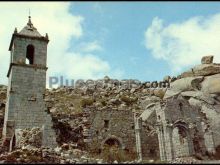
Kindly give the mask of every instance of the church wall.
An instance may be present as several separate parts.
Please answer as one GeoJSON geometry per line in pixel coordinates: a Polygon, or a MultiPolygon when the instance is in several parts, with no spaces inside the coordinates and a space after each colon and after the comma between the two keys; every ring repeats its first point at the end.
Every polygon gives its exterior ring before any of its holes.
{"type": "Polygon", "coordinates": [[[83,129],[85,130],[83,131],[88,130],[88,134],[86,135],[86,139],[89,139],[88,147],[91,149],[97,148],[95,149],[101,148],[105,140],[106,140],[111,137],[116,137],[120,142],[123,149],[129,150],[129,152],[136,152],[136,143],[135,138],[134,121],[133,114],[131,111],[123,110],[111,109],[99,110],[93,109],[89,109],[87,113],[88,113],[88,115],[87,119],[89,124],[87,128],[83,129]],[[107,128],[105,126],[105,120],[110,122],[107,128]]]}

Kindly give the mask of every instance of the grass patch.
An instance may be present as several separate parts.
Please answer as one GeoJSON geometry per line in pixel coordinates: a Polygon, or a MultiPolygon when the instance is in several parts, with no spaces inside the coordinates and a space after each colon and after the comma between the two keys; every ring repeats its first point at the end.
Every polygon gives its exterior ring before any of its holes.
{"type": "Polygon", "coordinates": [[[121,101],[125,102],[127,105],[130,105],[134,103],[137,103],[138,99],[137,97],[130,97],[125,95],[121,95],[120,97],[121,101]]]}
{"type": "Polygon", "coordinates": [[[83,98],[80,102],[81,107],[83,107],[84,108],[93,104],[95,100],[92,98],[83,98]]]}

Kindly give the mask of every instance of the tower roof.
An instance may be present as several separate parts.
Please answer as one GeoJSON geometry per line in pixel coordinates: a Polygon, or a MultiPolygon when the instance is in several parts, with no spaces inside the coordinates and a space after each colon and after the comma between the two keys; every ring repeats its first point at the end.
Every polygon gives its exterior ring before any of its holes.
{"type": "Polygon", "coordinates": [[[17,29],[18,28],[15,28],[14,33],[13,33],[9,47],[9,51],[11,51],[12,46],[14,38],[16,37],[27,38],[35,39],[43,41],[46,41],[48,44],[49,40],[48,35],[46,32],[46,36],[42,36],[33,25],[32,21],[31,23],[31,18],[29,15],[29,19],[27,24],[18,34],[17,29]]]}
{"type": "Polygon", "coordinates": [[[29,16],[29,19],[27,25],[17,34],[26,35],[24,36],[39,37],[43,37],[41,35],[33,25],[31,21],[31,16],[29,16]]]}

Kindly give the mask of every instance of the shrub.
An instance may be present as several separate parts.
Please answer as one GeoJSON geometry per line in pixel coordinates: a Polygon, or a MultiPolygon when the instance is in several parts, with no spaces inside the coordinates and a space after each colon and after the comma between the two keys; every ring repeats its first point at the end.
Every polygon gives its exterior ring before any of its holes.
{"type": "Polygon", "coordinates": [[[115,160],[119,162],[119,163],[122,162],[134,160],[136,157],[136,153],[132,153],[122,149],[115,146],[110,146],[106,145],[102,151],[100,157],[101,155],[101,158],[110,163],[114,162],[115,160]]]}
{"type": "Polygon", "coordinates": [[[94,103],[94,99],[90,98],[85,98],[80,101],[80,105],[84,108],[87,106],[89,106],[93,104],[94,103]]]}
{"type": "Polygon", "coordinates": [[[165,94],[165,91],[162,89],[155,89],[154,91],[154,95],[160,98],[160,99],[164,99],[163,98],[165,94]]]}
{"type": "Polygon", "coordinates": [[[103,106],[106,106],[107,104],[106,100],[105,99],[101,99],[100,101],[103,106]]]}
{"type": "Polygon", "coordinates": [[[119,98],[128,105],[130,105],[137,102],[138,100],[138,98],[136,97],[131,97],[124,95],[123,95],[119,98]]]}

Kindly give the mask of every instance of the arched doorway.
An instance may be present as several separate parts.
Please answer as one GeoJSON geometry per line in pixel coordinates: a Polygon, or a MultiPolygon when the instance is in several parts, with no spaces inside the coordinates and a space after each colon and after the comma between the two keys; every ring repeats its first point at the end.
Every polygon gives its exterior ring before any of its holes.
{"type": "Polygon", "coordinates": [[[111,138],[107,140],[106,140],[104,145],[113,146],[119,147],[120,145],[120,143],[117,139],[111,138]]]}
{"type": "Polygon", "coordinates": [[[115,161],[116,159],[119,163],[121,162],[135,159],[130,155],[129,156],[129,151],[125,148],[122,142],[121,138],[117,137],[112,135],[113,136],[108,137],[104,140],[103,141],[101,145],[101,151],[100,155],[102,158],[103,159],[109,163],[111,163],[115,161]]]}
{"type": "Polygon", "coordinates": [[[104,148],[105,147],[114,147],[124,149],[124,145],[122,144],[122,140],[121,139],[117,137],[112,135],[113,136],[108,137],[102,142],[101,147],[103,150],[104,148]]]}

